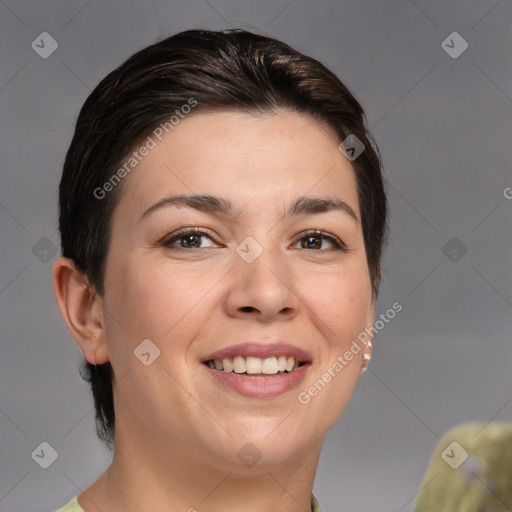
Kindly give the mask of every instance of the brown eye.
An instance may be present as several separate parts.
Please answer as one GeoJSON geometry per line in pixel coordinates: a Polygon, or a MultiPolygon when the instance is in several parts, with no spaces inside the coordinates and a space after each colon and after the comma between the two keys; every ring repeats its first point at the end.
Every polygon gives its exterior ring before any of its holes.
{"type": "Polygon", "coordinates": [[[210,235],[204,231],[193,229],[184,229],[172,234],[163,241],[162,245],[167,248],[171,249],[175,248],[180,249],[202,249],[206,247],[212,247],[212,245],[202,246],[201,244],[203,237],[212,240],[210,235]]]}
{"type": "Polygon", "coordinates": [[[198,234],[186,234],[188,235],[183,235],[178,238],[180,246],[185,248],[190,247],[194,247],[196,248],[201,246],[200,240],[202,235],[198,234]],[[182,244],[184,243],[185,245],[182,244]]]}
{"type": "Polygon", "coordinates": [[[320,250],[327,250],[322,248],[323,241],[328,241],[332,246],[331,250],[343,250],[347,248],[340,240],[333,236],[327,234],[322,231],[314,231],[303,234],[299,240],[301,243],[301,248],[305,249],[320,250]]]}
{"type": "Polygon", "coordinates": [[[302,239],[302,240],[306,242],[302,244],[303,249],[304,248],[315,249],[321,249],[323,238],[318,236],[309,236],[302,239]]]}

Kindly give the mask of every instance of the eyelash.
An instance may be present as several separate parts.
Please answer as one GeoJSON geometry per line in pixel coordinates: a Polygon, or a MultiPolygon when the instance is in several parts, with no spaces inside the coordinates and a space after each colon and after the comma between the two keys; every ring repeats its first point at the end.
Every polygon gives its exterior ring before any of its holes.
{"type": "MultiPolygon", "coordinates": [[[[186,250],[189,248],[179,247],[172,247],[172,243],[187,235],[202,235],[207,237],[214,241],[208,231],[195,228],[184,228],[173,233],[162,240],[161,245],[169,249],[181,249],[186,250]]],[[[323,238],[331,242],[335,248],[331,250],[338,250],[347,251],[347,246],[336,237],[327,233],[322,230],[311,230],[299,234],[294,244],[307,237],[312,237],[323,238]]],[[[325,252],[327,249],[310,249],[313,251],[325,252]]],[[[195,250],[202,249],[200,248],[196,248],[195,250]]]]}

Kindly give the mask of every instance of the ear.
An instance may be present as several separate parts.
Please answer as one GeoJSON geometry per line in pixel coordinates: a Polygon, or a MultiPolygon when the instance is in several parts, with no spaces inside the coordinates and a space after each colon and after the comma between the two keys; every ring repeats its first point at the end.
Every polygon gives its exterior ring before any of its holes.
{"type": "Polygon", "coordinates": [[[106,342],[106,336],[103,309],[103,298],[95,292],[93,288],[88,284],[83,274],[77,270],[72,259],[61,257],[53,264],[52,277],[54,291],[57,303],[69,331],[89,362],[95,364],[103,364],[109,360],[106,342]]]}

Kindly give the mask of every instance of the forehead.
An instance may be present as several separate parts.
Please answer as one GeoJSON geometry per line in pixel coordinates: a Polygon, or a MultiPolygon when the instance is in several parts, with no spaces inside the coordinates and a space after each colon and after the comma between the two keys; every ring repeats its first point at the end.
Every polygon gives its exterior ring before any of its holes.
{"type": "Polygon", "coordinates": [[[283,201],[290,202],[300,195],[335,195],[350,204],[359,216],[355,176],[351,163],[338,150],[339,141],[333,130],[319,123],[309,116],[294,112],[286,112],[257,116],[241,112],[223,111],[219,112],[197,112],[187,116],[160,138],[150,135],[152,149],[142,158],[123,185],[124,191],[119,207],[128,210],[145,208],[168,193],[204,193],[231,198],[234,203],[267,202],[281,201],[276,205],[282,208],[283,201]]]}

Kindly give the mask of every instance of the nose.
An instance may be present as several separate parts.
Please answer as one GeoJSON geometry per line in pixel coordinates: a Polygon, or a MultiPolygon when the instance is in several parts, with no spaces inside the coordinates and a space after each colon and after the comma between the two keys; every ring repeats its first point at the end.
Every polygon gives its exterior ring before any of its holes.
{"type": "Polygon", "coordinates": [[[231,317],[246,318],[253,318],[261,322],[267,322],[288,320],[296,316],[302,304],[294,287],[294,275],[293,270],[283,255],[269,249],[264,249],[260,255],[250,264],[237,254],[234,255],[234,267],[230,274],[230,281],[225,302],[226,313],[231,317]]]}

